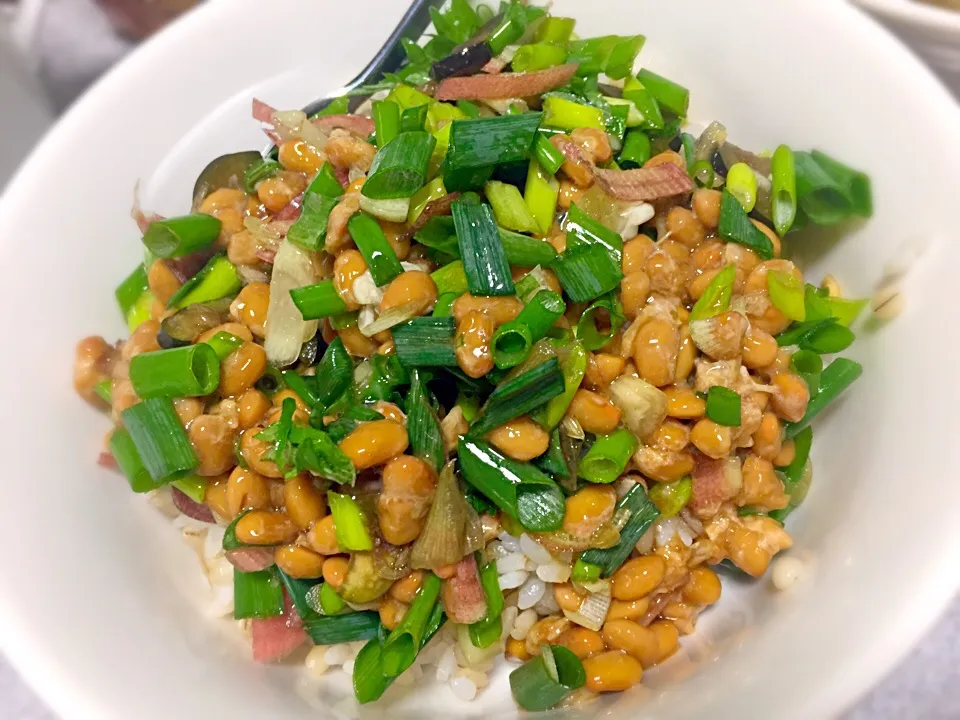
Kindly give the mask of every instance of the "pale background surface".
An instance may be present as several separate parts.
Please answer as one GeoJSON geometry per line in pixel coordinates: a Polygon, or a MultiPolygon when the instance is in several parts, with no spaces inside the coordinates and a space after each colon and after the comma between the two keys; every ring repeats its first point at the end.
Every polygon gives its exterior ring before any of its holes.
{"type": "MultiPolygon", "coordinates": [[[[18,164],[37,140],[56,111],[64,109],[97,76],[130,48],[130,43],[116,37],[91,0],[24,0],[25,10],[12,30],[12,13],[0,3],[0,106],[19,108],[17,113],[0,112],[0,189],[18,164]],[[30,54],[27,63],[13,61],[10,44],[27,48],[30,54]],[[38,97],[39,83],[46,89],[46,97],[38,97]]],[[[953,720],[960,717],[960,605],[958,601],[913,653],[845,716],[844,720],[953,720]]],[[[0,654],[0,718],[12,720],[57,720],[39,698],[27,687],[0,654]]],[[[960,86],[953,89],[960,97],[960,86]]]]}

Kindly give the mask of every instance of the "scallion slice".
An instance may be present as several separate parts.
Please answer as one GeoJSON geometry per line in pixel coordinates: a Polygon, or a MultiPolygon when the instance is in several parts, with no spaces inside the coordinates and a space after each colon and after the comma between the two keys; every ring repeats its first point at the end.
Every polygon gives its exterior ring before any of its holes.
{"type": "Polygon", "coordinates": [[[546,236],[552,227],[558,203],[560,184],[553,176],[542,168],[536,158],[532,158],[529,165],[525,185],[523,201],[534,221],[532,232],[546,236]]]}
{"type": "Polygon", "coordinates": [[[406,398],[407,426],[411,449],[415,455],[439,471],[445,459],[444,446],[439,419],[432,403],[430,393],[426,385],[426,379],[421,371],[412,369],[410,391],[406,398]]]}
{"type": "Polygon", "coordinates": [[[495,362],[498,368],[514,367],[526,359],[533,344],[545,336],[565,311],[566,306],[559,294],[541,289],[527,304],[514,320],[501,325],[494,334],[493,345],[495,362]]]}
{"type": "Polygon", "coordinates": [[[678,515],[691,499],[692,495],[692,480],[688,475],[680,479],[670,482],[660,482],[653,486],[648,493],[650,499],[656,506],[660,512],[662,518],[669,518],[678,515]]]}
{"type": "Polygon", "coordinates": [[[154,481],[159,482],[175,480],[187,476],[198,466],[199,462],[169,398],[149,398],[121,412],[121,418],[145,467],[154,481]]]}
{"type": "Polygon", "coordinates": [[[817,327],[804,335],[798,343],[801,349],[813,351],[820,354],[832,354],[840,352],[849,347],[855,339],[854,333],[848,328],[831,319],[831,321],[817,327]]]}
{"type": "Polygon", "coordinates": [[[157,258],[169,258],[183,256],[203,249],[214,243],[219,236],[222,224],[220,220],[210,215],[199,213],[156,221],[150,224],[143,236],[143,242],[148,251],[157,258]]]}
{"type": "Polygon", "coordinates": [[[194,345],[141,353],[131,358],[129,371],[134,390],[140,398],[177,397],[191,397],[209,395],[218,387],[220,376],[220,362],[214,349],[205,342],[194,345]]]}
{"type": "Polygon", "coordinates": [[[862,375],[863,367],[855,361],[845,358],[837,358],[824,369],[820,377],[820,389],[816,396],[810,399],[804,416],[799,422],[786,424],[785,433],[786,439],[794,438],[803,430],[808,427],[816,416],[862,375]]]}
{"type": "Polygon", "coordinates": [[[428,573],[425,578],[412,603],[401,621],[385,640],[382,647],[382,665],[384,674],[390,677],[396,677],[410,667],[419,651],[431,617],[438,600],[442,585],[441,579],[432,573],[428,573]]]}
{"type": "Polygon", "coordinates": [[[578,469],[579,475],[590,482],[607,484],[613,482],[620,477],[638,446],[638,440],[628,429],[620,428],[607,435],[598,436],[594,443],[580,461],[578,469]]]}
{"type": "Polygon", "coordinates": [[[457,120],[451,123],[450,137],[443,178],[448,189],[453,187],[448,181],[449,175],[468,170],[483,169],[529,159],[541,117],[541,113],[524,113],[497,117],[457,120]]]}
{"type": "Polygon", "coordinates": [[[713,386],[707,391],[706,410],[706,416],[711,420],[720,425],[732,427],[738,427],[741,423],[741,397],[738,393],[723,386],[713,386]]]}
{"type": "Polygon", "coordinates": [[[772,189],[771,194],[771,202],[772,218],[776,232],[783,237],[791,228],[796,217],[797,209],[797,196],[795,162],[792,150],[787,145],[779,145],[773,154],[771,162],[772,189]]]}
{"type": "Polygon", "coordinates": [[[572,18],[552,16],[548,16],[543,18],[537,28],[536,37],[537,42],[555,43],[560,44],[568,42],[570,40],[573,33],[576,21],[572,18]]]}
{"type": "Polygon", "coordinates": [[[755,227],[738,199],[725,189],[722,194],[718,233],[725,239],[745,246],[757,253],[762,259],[768,260],[773,257],[774,249],[772,242],[762,231],[755,227]]]}
{"type": "Polygon", "coordinates": [[[592,244],[569,249],[559,256],[551,265],[567,295],[575,302],[588,302],[617,288],[623,276],[619,263],[615,261],[608,250],[600,244],[592,244]]]}
{"type": "Polygon", "coordinates": [[[739,162],[729,167],[726,179],[726,191],[733,195],[740,203],[746,213],[750,212],[754,209],[757,199],[757,181],[753,169],[745,163],[739,162]]]}
{"type": "Polygon", "coordinates": [[[488,648],[500,639],[502,632],[502,626],[501,615],[505,605],[495,561],[491,561],[480,569],[480,583],[485,595],[487,610],[486,616],[481,620],[469,626],[469,635],[473,646],[482,649],[488,648]]]}
{"type": "Polygon", "coordinates": [[[544,240],[500,229],[500,238],[509,264],[527,267],[543,266],[547,265],[557,257],[557,253],[549,243],[544,240]]]}
{"type": "Polygon", "coordinates": [[[303,199],[300,216],[289,229],[287,237],[290,241],[310,251],[318,251],[323,248],[329,217],[333,209],[338,204],[338,198],[314,193],[306,193],[303,199]]]}
{"type": "Polygon", "coordinates": [[[442,267],[432,273],[431,277],[438,289],[438,295],[451,294],[459,296],[467,292],[468,288],[468,283],[463,264],[459,259],[442,267]]]}
{"type": "Polygon", "coordinates": [[[112,404],[112,380],[106,379],[97,383],[94,387],[94,391],[101,400],[109,405],[112,404]]]}
{"type": "Polygon", "coordinates": [[[322,613],[329,616],[338,614],[344,610],[346,606],[345,602],[339,595],[334,588],[327,583],[324,582],[319,592],[318,602],[322,613]]]}
{"type": "Polygon", "coordinates": [[[511,62],[512,69],[516,72],[530,72],[542,70],[562,64],[566,61],[568,54],[565,48],[555,44],[547,43],[538,43],[520,46],[511,62]]]}
{"type": "Polygon", "coordinates": [[[535,532],[547,532],[558,529],[562,524],[565,508],[564,494],[550,477],[531,464],[518,462],[502,455],[484,441],[461,438],[458,448],[458,455],[463,476],[471,485],[488,498],[503,511],[520,522],[525,529],[535,532]]]}
{"type": "Polygon", "coordinates": [[[491,205],[496,222],[500,227],[519,232],[534,233],[539,231],[538,222],[527,206],[522,195],[516,186],[497,181],[489,181],[484,187],[484,191],[491,205]]]}
{"type": "Polygon", "coordinates": [[[397,356],[404,365],[417,367],[442,366],[453,367],[457,365],[454,346],[455,323],[452,317],[422,317],[394,327],[392,331],[397,356]]]}
{"type": "Polygon", "coordinates": [[[558,396],[549,401],[545,407],[535,413],[534,419],[546,428],[551,430],[559,424],[563,417],[583,379],[588,363],[588,354],[581,343],[568,340],[550,341],[559,347],[560,366],[564,380],[564,392],[558,396]]]}
{"type": "Polygon", "coordinates": [[[774,307],[793,321],[801,322],[806,321],[805,292],[803,283],[790,273],[776,270],[770,270],[767,275],[769,298],[774,307]]]}
{"type": "Polygon", "coordinates": [[[689,104],[689,90],[678,84],[666,78],[646,69],[641,69],[637,76],[637,80],[653,95],[659,106],[665,108],[681,118],[686,117],[689,104]]]}
{"type": "Polygon", "coordinates": [[[335,287],[332,280],[326,280],[315,284],[299,288],[295,288],[290,291],[291,298],[305,320],[319,319],[340,314],[347,310],[347,306],[340,296],[335,287]]]}
{"type": "Polygon", "coordinates": [[[647,130],[659,131],[664,129],[665,123],[659,104],[651,92],[636,78],[631,77],[626,79],[622,92],[623,99],[632,102],[642,117],[641,127],[647,130]]]}
{"type": "Polygon", "coordinates": [[[547,710],[556,706],[566,697],[586,683],[586,675],[582,662],[573,652],[563,646],[542,645],[539,655],[512,671],[509,678],[513,698],[521,708],[531,712],[547,710]]]}
{"type": "Polygon", "coordinates": [[[344,190],[336,176],[335,170],[329,162],[325,162],[307,189],[305,194],[317,194],[334,198],[344,195],[344,190]]]}
{"type": "Polygon", "coordinates": [[[561,151],[549,141],[549,137],[546,133],[538,132],[536,138],[534,145],[534,158],[539,164],[543,171],[552,176],[555,175],[565,161],[565,157],[561,151]]]}
{"type": "Polygon", "coordinates": [[[425,185],[411,198],[407,221],[412,224],[419,218],[423,211],[430,202],[444,197],[447,193],[441,177],[437,177],[425,185]]]}
{"type": "Polygon", "coordinates": [[[818,225],[832,225],[853,216],[868,217],[872,215],[872,195],[869,177],[834,160],[822,152],[794,152],[797,199],[799,206],[810,221],[818,225]]]}
{"type": "Polygon", "coordinates": [[[234,569],[234,619],[277,617],[283,614],[284,604],[283,589],[276,568],[272,567],[265,570],[253,572],[244,572],[234,569]]]}
{"type": "Polygon", "coordinates": [[[571,131],[580,128],[592,128],[606,132],[605,121],[603,111],[599,108],[579,102],[557,94],[550,94],[543,97],[543,124],[550,127],[571,131]]]}
{"type": "Polygon", "coordinates": [[[162,486],[163,482],[154,481],[144,464],[128,431],[122,428],[117,428],[112,432],[109,444],[110,451],[116,461],[119,468],[127,479],[133,491],[139,493],[148,492],[162,486]]]}
{"type": "MultiPolygon", "coordinates": [[[[387,101],[373,101],[372,110],[375,127],[376,143],[378,148],[382,148],[399,135],[401,130],[401,107],[395,103],[387,101]]],[[[422,128],[414,128],[422,131],[422,128]]]]}
{"type": "Polygon", "coordinates": [[[370,216],[360,213],[350,218],[348,222],[348,229],[358,249],[363,256],[377,286],[384,286],[404,271],[395,252],[389,243],[379,223],[370,216]]]}
{"type": "Polygon", "coordinates": [[[131,274],[127,276],[115,290],[114,294],[121,311],[123,317],[126,319],[143,293],[147,292],[149,288],[147,274],[146,270],[143,264],[139,264],[131,274]]]}
{"type": "Polygon", "coordinates": [[[499,385],[489,397],[480,414],[469,430],[472,437],[480,437],[499,425],[527,413],[564,392],[564,380],[557,358],[553,357],[548,360],[499,385]]]}
{"type": "Polygon", "coordinates": [[[509,265],[492,211],[488,205],[473,205],[460,200],[452,204],[452,211],[464,270],[470,292],[475,295],[513,295],[515,291],[509,265]]]}
{"type": "Polygon", "coordinates": [[[631,130],[626,134],[623,146],[618,161],[622,169],[634,169],[642,167],[650,158],[652,152],[650,138],[640,130],[631,130]]]}
{"type": "Polygon", "coordinates": [[[224,331],[216,333],[213,337],[206,341],[206,344],[210,346],[214,351],[219,361],[222,361],[240,347],[244,341],[240,338],[230,333],[224,331]]]}
{"type": "Polygon", "coordinates": [[[613,292],[598,299],[585,309],[576,327],[576,334],[578,339],[589,352],[601,349],[611,342],[626,320],[621,303],[613,292]],[[605,329],[601,329],[599,321],[604,314],[606,316],[605,329]]]}
{"type": "Polygon", "coordinates": [[[353,404],[344,409],[336,420],[325,426],[324,430],[331,439],[336,443],[340,442],[363,422],[385,419],[383,415],[369,407],[362,405],[353,404]]]}
{"type": "Polygon", "coordinates": [[[227,258],[224,254],[219,254],[211,258],[203,268],[192,278],[182,285],[167,303],[167,308],[181,308],[193,304],[210,302],[234,295],[240,290],[242,283],[234,265],[227,258]]]}
{"type": "Polygon", "coordinates": [[[282,167],[279,162],[271,159],[264,158],[249,167],[244,171],[243,178],[243,188],[246,193],[251,194],[256,193],[256,187],[258,183],[275,175],[282,167]]]}
{"type": "Polygon", "coordinates": [[[659,510],[650,500],[641,484],[636,484],[617,502],[616,513],[626,514],[628,518],[620,533],[620,540],[614,547],[603,549],[591,549],[584,552],[579,559],[585,564],[599,566],[603,577],[610,577],[627,559],[642,535],[660,516],[659,510]]]}
{"type": "Polygon", "coordinates": [[[425,183],[430,159],[436,144],[436,138],[425,132],[407,132],[400,134],[378,150],[367,178],[361,190],[361,194],[375,200],[406,198],[412,197],[425,183]]]}
{"type": "Polygon", "coordinates": [[[328,504],[333,515],[338,547],[342,550],[354,552],[369,551],[373,549],[373,542],[367,526],[367,518],[355,499],[348,495],[328,491],[327,496],[328,504]]]}
{"type": "Polygon", "coordinates": [[[823,361],[821,356],[817,353],[810,350],[799,350],[790,357],[790,367],[795,373],[803,378],[807,385],[810,397],[814,397],[819,391],[820,380],[823,369],[823,361]]]}

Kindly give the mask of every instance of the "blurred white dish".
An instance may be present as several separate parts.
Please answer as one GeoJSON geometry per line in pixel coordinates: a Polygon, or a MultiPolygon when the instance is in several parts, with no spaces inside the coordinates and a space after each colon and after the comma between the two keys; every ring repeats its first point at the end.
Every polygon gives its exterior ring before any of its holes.
{"type": "Polygon", "coordinates": [[[960,97],[960,11],[944,8],[913,0],[853,0],[859,5],[873,14],[890,28],[922,58],[931,65],[953,91],[960,97]]]}
{"type": "MultiPolygon", "coordinates": [[[[234,623],[212,623],[202,613],[209,596],[195,557],[171,525],[115,475],[94,464],[108,424],[72,394],[69,375],[74,343],[84,333],[123,333],[111,291],[143,254],[129,212],[134,182],[143,177],[143,206],[167,215],[186,211],[194,178],[209,159],[227,151],[261,147],[264,138],[248,115],[254,94],[278,107],[296,107],[351,78],[388,34],[405,7],[395,0],[324,4],[306,0],[236,0],[206,5],[144,46],[105,79],[61,121],[0,199],[0,257],[11,271],[0,286],[5,351],[0,357],[0,398],[5,406],[0,571],[0,639],[5,650],[56,711],[66,718],[142,720],[285,717],[326,720],[349,689],[346,677],[307,689],[296,668],[256,666],[234,623]]],[[[960,495],[951,448],[956,441],[960,389],[948,370],[958,353],[957,325],[948,319],[956,301],[955,178],[960,161],[960,111],[929,73],[871,21],[836,0],[702,3],[695,0],[596,0],[590,4],[557,0],[555,13],[576,16],[581,34],[643,31],[649,37],[641,62],[691,87],[693,121],[721,120],[745,147],[816,146],[873,175],[876,216],[840,242],[789,242],[816,279],[828,268],[852,295],[866,295],[907,240],[923,239],[927,253],[909,279],[907,312],[882,333],[863,334],[852,355],[866,366],[866,374],[842,404],[818,425],[817,480],[803,509],[789,522],[806,577],[788,592],[775,595],[766,584],[725,584],[724,597],[669,664],[645,677],[644,686],[588,710],[638,718],[824,718],[838,713],[895,663],[934,620],[960,584],[960,528],[955,517],[960,495]]],[[[396,703],[369,706],[363,717],[422,718],[431,711],[447,717],[513,717],[515,713],[503,671],[473,704],[457,702],[448,688],[428,686],[396,703]]]]}

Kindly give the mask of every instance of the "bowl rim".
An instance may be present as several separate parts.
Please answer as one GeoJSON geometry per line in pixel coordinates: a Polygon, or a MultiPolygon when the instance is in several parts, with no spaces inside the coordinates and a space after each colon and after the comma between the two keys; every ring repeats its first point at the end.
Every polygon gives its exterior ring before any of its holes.
{"type": "MultiPolygon", "coordinates": [[[[960,567],[942,547],[936,563],[938,572],[919,585],[909,605],[904,604],[885,627],[878,628],[869,652],[862,653],[860,662],[846,669],[843,677],[825,686],[807,708],[821,711],[814,716],[838,714],[852,705],[899,662],[914,645],[933,627],[960,587],[960,567]]],[[[33,167],[45,164],[61,137],[70,137],[77,122],[85,122],[101,96],[109,95],[132,74],[154,66],[156,57],[146,64],[142,60],[159,49],[176,47],[184,33],[195,24],[215,22],[226,3],[207,3],[190,12],[140,46],[96,83],[65,115],[29,155],[0,198],[0,220],[8,210],[28,205],[28,199],[14,181],[31,176],[33,167]]],[[[11,663],[48,706],[65,718],[111,717],[109,699],[93,696],[75,682],[70,674],[49,666],[32,642],[30,629],[19,624],[16,618],[0,612],[0,646],[11,663]]],[[[960,108],[935,76],[884,27],[868,15],[845,3],[825,3],[819,10],[839,25],[856,29],[869,37],[870,53],[881,47],[889,62],[896,63],[925,87],[927,110],[953,122],[960,118],[960,108]]],[[[864,4],[898,5],[904,3],[879,0],[857,0],[864,4]]],[[[954,550],[960,548],[959,534],[955,539],[954,550]]]]}
{"type": "Polygon", "coordinates": [[[951,10],[930,5],[914,0],[854,0],[858,5],[868,10],[891,20],[939,34],[956,34],[960,37],[960,11],[951,10]]]}

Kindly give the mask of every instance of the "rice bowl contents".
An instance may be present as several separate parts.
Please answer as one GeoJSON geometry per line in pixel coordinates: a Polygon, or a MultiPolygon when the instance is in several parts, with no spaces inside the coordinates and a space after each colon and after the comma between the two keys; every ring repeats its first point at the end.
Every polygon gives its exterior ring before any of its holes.
{"type": "Polygon", "coordinates": [[[811,421],[861,374],[859,363],[835,356],[855,340],[850,327],[868,301],[842,298],[835,280],[816,287],[786,255],[806,225],[827,226],[872,213],[869,179],[824,153],[780,147],[765,156],[737,148],[717,121],[696,135],[685,131],[690,95],[682,85],[645,68],[633,73],[643,36],[574,39],[574,21],[519,2],[504,3],[498,14],[457,1],[435,19],[437,35],[408,51],[409,63],[388,81],[363,89],[371,98],[356,110],[345,96],[314,117],[253,101],[253,115],[276,146],[271,153],[240,152],[214,159],[196,181],[190,214],[166,219],[135,208],[147,257],[115,291],[131,337],[114,345],[92,336],[78,344],[74,383],[83,398],[109,411],[115,425],[100,463],[120,469],[134,491],[172,500],[184,529],[197,536],[219,610],[248,623],[254,661],[271,663],[301,650],[313,675],[338,666],[351,674],[358,703],[376,702],[391,686],[419,683],[426,666],[463,701],[482,693],[497,656],[519,664],[509,679],[516,704],[531,712],[637,685],[646,669],[667,660],[723,589],[714,565],[759,578],[792,541],[783,524],[811,487],[811,421]]]}

